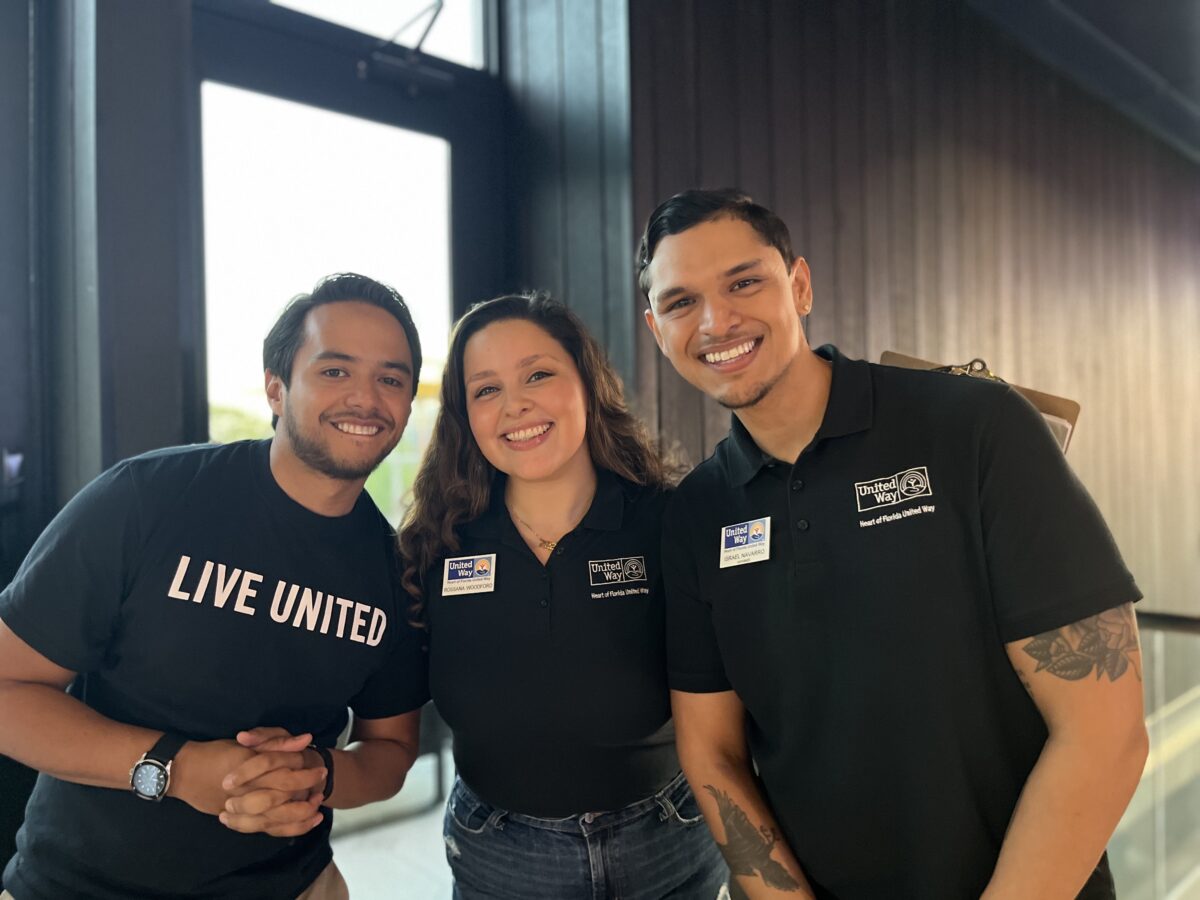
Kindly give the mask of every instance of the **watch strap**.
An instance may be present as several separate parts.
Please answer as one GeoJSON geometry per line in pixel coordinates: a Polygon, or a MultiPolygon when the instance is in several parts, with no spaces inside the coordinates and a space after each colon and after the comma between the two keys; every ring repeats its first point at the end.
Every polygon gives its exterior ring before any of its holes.
{"type": "Polygon", "coordinates": [[[320,755],[327,773],[323,794],[323,799],[328,800],[334,788],[334,767],[332,754],[329,748],[321,747],[313,743],[308,746],[320,755]]]}
{"type": "Polygon", "coordinates": [[[165,732],[145,755],[145,759],[152,759],[165,765],[169,763],[187,741],[186,737],[177,733],[165,732]]]}

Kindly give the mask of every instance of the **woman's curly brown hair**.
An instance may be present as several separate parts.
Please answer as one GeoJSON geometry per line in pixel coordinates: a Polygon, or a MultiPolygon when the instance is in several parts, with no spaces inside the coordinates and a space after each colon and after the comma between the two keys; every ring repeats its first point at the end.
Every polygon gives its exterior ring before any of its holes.
{"type": "Polygon", "coordinates": [[[415,600],[410,610],[415,623],[424,621],[423,578],[433,565],[461,549],[455,528],[480,516],[488,508],[495,470],[479,450],[469,426],[463,370],[465,347],[470,338],[487,326],[505,320],[526,320],[542,328],[568,352],[581,376],[586,396],[586,441],[593,464],[638,484],[662,487],[674,480],[675,470],[664,459],[642,423],[629,412],[625,404],[621,381],[602,349],[575,314],[544,293],[525,295],[507,295],[474,305],[454,326],[441,386],[441,405],[430,442],[413,485],[413,501],[406,514],[398,537],[403,569],[402,584],[415,600]]]}

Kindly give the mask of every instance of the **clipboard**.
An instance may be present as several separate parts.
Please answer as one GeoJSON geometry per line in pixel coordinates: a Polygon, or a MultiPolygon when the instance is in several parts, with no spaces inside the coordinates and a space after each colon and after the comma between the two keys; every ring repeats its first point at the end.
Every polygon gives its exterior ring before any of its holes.
{"type": "MultiPolygon", "coordinates": [[[[1010,385],[1028,399],[1041,413],[1063,452],[1068,448],[1081,408],[1077,401],[1018,385],[1010,385]]],[[[902,368],[924,370],[944,370],[953,374],[987,378],[1004,381],[990,371],[982,360],[976,359],[967,364],[948,366],[891,351],[883,351],[880,360],[881,364],[902,368]]]]}

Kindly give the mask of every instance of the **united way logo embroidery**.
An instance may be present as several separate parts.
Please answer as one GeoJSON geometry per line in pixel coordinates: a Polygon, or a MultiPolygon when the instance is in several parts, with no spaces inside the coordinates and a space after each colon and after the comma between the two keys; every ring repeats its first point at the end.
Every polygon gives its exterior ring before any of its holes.
{"type": "Polygon", "coordinates": [[[588,565],[589,582],[592,587],[605,585],[647,581],[646,567],[643,556],[631,557],[602,560],[589,560],[588,565]]]}
{"type": "Polygon", "coordinates": [[[921,466],[901,471],[893,475],[854,484],[858,512],[863,512],[894,505],[917,498],[932,496],[932,492],[927,467],[921,466]]]}
{"type": "Polygon", "coordinates": [[[445,560],[442,592],[443,596],[492,592],[494,588],[496,554],[451,558],[445,560]]]}
{"type": "Polygon", "coordinates": [[[721,527],[720,540],[720,556],[719,567],[723,568],[762,561],[770,558],[770,517],[764,517],[721,527]]]}

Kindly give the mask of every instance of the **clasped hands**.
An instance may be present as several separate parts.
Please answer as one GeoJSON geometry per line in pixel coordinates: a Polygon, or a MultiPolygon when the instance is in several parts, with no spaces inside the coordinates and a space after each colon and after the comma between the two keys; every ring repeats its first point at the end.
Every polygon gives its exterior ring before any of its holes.
{"type": "Polygon", "coordinates": [[[308,734],[294,735],[279,727],[260,727],[237,733],[235,741],[225,740],[192,743],[185,746],[178,759],[180,780],[177,796],[201,812],[217,815],[221,823],[232,830],[245,833],[259,832],[278,837],[291,837],[307,833],[325,818],[319,808],[323,800],[327,773],[320,755],[308,747],[313,737],[308,734]]]}

